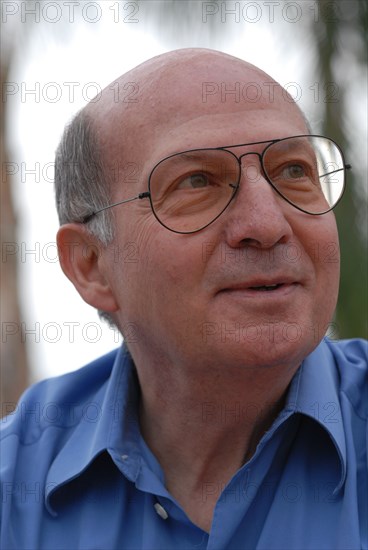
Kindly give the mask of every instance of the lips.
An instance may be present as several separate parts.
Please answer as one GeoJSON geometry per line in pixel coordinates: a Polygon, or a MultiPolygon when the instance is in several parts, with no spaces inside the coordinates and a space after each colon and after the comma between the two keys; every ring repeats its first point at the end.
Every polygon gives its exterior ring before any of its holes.
{"type": "Polygon", "coordinates": [[[280,276],[271,280],[265,280],[264,278],[254,279],[248,282],[232,284],[225,288],[223,288],[218,292],[223,293],[232,293],[238,295],[258,296],[267,294],[272,295],[285,294],[289,292],[299,285],[299,282],[294,279],[280,276]]]}
{"type": "Polygon", "coordinates": [[[269,279],[264,278],[253,278],[252,280],[236,283],[232,283],[222,289],[225,290],[246,290],[250,289],[257,290],[272,290],[276,289],[281,286],[285,285],[289,285],[293,284],[297,282],[296,280],[285,276],[281,276],[279,277],[274,277],[269,279]]]}

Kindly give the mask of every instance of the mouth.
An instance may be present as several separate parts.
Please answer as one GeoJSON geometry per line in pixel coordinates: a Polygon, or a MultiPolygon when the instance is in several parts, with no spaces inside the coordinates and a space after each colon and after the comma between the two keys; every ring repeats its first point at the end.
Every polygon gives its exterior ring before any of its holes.
{"type": "Polygon", "coordinates": [[[275,290],[281,287],[282,286],[284,286],[284,283],[278,283],[270,285],[266,285],[252,286],[248,287],[248,289],[259,291],[265,291],[270,292],[275,290]]]}
{"type": "Polygon", "coordinates": [[[235,296],[254,297],[258,297],[267,295],[271,296],[286,296],[296,288],[299,284],[297,281],[285,281],[279,281],[281,282],[257,281],[252,282],[249,284],[238,284],[230,286],[221,290],[220,293],[231,294],[235,296]]]}

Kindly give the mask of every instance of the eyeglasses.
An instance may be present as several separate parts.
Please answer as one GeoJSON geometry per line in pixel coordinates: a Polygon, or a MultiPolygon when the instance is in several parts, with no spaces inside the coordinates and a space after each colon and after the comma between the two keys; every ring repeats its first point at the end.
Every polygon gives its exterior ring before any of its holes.
{"type": "Polygon", "coordinates": [[[345,186],[345,171],[352,167],[345,163],[342,151],[333,140],[319,135],[301,135],[293,137],[213,148],[192,149],[170,155],[156,164],[149,175],[148,184],[148,191],[99,209],[84,218],[81,223],[87,223],[92,217],[105,210],[134,200],[148,198],[154,215],[162,226],[173,232],[186,234],[200,231],[212,223],[224,212],[236,195],[240,184],[242,167],[241,162],[244,157],[254,155],[258,157],[264,177],[278,195],[298,210],[311,215],[322,215],[333,209],[342,197],[345,186]],[[229,149],[267,144],[262,152],[247,152],[238,156],[229,149]]]}

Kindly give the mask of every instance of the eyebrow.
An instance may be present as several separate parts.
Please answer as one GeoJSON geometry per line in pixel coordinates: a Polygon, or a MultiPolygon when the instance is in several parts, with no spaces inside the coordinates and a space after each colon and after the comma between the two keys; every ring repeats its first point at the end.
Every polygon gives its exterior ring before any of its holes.
{"type": "Polygon", "coordinates": [[[204,148],[202,149],[198,149],[175,153],[171,156],[165,158],[169,159],[171,158],[174,162],[176,161],[180,162],[180,161],[184,156],[185,160],[201,160],[198,154],[204,151],[208,151],[209,149],[204,148]]]}

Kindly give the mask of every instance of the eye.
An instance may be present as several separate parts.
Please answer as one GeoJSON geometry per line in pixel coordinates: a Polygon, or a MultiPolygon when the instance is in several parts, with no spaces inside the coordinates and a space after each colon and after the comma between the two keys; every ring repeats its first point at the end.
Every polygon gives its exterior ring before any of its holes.
{"type": "Polygon", "coordinates": [[[202,173],[195,173],[186,177],[178,184],[177,188],[179,189],[188,188],[186,189],[197,188],[201,188],[206,187],[211,184],[207,175],[202,173]]]}
{"type": "Polygon", "coordinates": [[[303,178],[307,175],[305,170],[303,166],[299,164],[291,164],[283,168],[282,173],[281,175],[286,178],[295,179],[303,178]]]}

